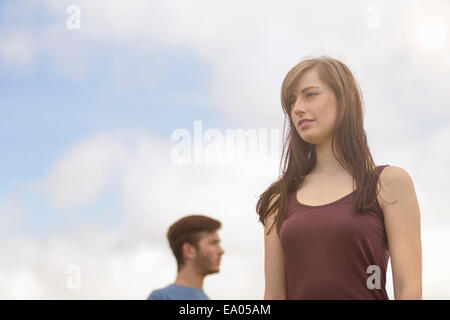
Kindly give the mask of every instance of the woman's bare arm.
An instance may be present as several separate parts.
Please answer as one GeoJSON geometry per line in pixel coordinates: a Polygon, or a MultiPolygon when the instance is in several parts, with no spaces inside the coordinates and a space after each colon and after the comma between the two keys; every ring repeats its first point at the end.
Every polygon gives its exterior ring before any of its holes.
{"type": "MultiPolygon", "coordinates": [[[[277,209],[272,214],[265,219],[264,236],[265,257],[264,261],[265,279],[265,287],[264,300],[286,300],[285,281],[284,259],[280,240],[276,232],[276,224],[267,236],[267,232],[274,222],[274,218],[277,213],[277,209]]],[[[274,198],[270,205],[274,202],[276,198],[274,198]]]]}
{"type": "Polygon", "coordinates": [[[383,210],[385,223],[388,239],[388,245],[391,258],[395,299],[407,299],[422,300],[422,253],[421,246],[420,213],[418,203],[412,179],[406,171],[398,167],[392,166],[388,166],[381,173],[380,178],[383,188],[381,192],[383,198],[388,200],[386,203],[381,200],[380,204],[383,210]]]}

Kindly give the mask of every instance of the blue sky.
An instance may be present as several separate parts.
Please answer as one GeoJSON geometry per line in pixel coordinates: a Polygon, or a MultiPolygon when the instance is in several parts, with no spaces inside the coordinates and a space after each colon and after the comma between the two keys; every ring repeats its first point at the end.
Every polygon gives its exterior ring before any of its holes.
{"type": "Polygon", "coordinates": [[[80,61],[86,71],[81,79],[73,79],[60,72],[58,63],[50,56],[41,55],[35,59],[25,72],[18,72],[9,66],[1,65],[0,72],[0,102],[2,113],[0,125],[0,141],[3,148],[3,155],[0,160],[0,166],[9,170],[2,170],[0,177],[0,191],[5,192],[12,183],[41,176],[52,164],[52,160],[58,156],[66,145],[90,135],[93,131],[138,128],[168,139],[172,131],[177,128],[192,126],[193,121],[200,118],[208,125],[219,128],[222,124],[221,115],[208,110],[208,67],[191,53],[178,50],[169,50],[161,52],[157,55],[141,55],[133,53],[133,48],[121,48],[105,44],[86,49],[90,52],[85,61],[80,61]],[[136,80],[144,76],[155,77],[155,83],[151,86],[136,80]],[[120,70],[114,70],[114,65],[120,63],[120,70]],[[158,76],[153,76],[157,67],[158,76]],[[159,70],[165,70],[162,77],[159,70]]]}
{"type": "Polygon", "coordinates": [[[0,166],[10,169],[1,173],[2,189],[15,180],[39,175],[46,170],[65,145],[89,135],[95,130],[107,130],[138,127],[147,130],[156,135],[168,137],[175,128],[191,126],[193,121],[198,118],[207,119],[207,123],[217,127],[220,123],[220,117],[207,111],[208,94],[205,83],[208,79],[208,73],[198,60],[183,53],[163,53],[164,57],[150,57],[129,62],[121,74],[112,74],[110,70],[112,62],[127,56],[127,52],[117,53],[112,49],[102,51],[95,57],[89,57],[89,65],[86,77],[81,81],[73,81],[58,74],[57,67],[47,59],[41,58],[34,62],[34,69],[30,74],[16,75],[5,68],[0,69],[0,102],[2,106],[1,129],[1,143],[4,151],[0,166]],[[154,87],[145,87],[132,80],[138,72],[152,72],[147,66],[157,59],[167,71],[167,78],[163,79],[154,87]],[[176,95],[193,94],[199,98],[194,101],[180,101],[176,95]],[[132,85],[118,87],[118,76],[123,84],[131,81],[132,85]]]}
{"type": "MultiPolygon", "coordinates": [[[[207,126],[218,127],[224,125],[220,115],[208,109],[209,97],[209,77],[208,66],[187,49],[169,48],[150,54],[143,54],[130,47],[117,46],[109,42],[97,43],[92,47],[86,48],[77,36],[70,45],[80,51],[72,53],[71,62],[84,70],[82,77],[72,77],[61,70],[61,64],[50,51],[41,51],[26,68],[0,63],[0,142],[3,151],[0,160],[0,199],[5,198],[20,189],[20,199],[25,205],[28,223],[33,231],[39,234],[51,228],[68,227],[67,216],[61,216],[38,195],[33,188],[23,187],[24,183],[43,177],[68,145],[88,137],[97,131],[132,130],[139,129],[168,140],[172,131],[178,128],[191,128],[194,120],[202,119],[207,126]],[[155,78],[151,84],[139,80],[155,78]]],[[[37,10],[30,17],[25,11],[1,17],[0,29],[29,28],[37,35],[49,23],[59,23],[64,26],[66,15],[62,15],[57,18],[47,15],[45,10],[37,10]]],[[[98,215],[99,209],[115,208],[116,216],[108,221],[120,223],[120,200],[109,194],[100,199],[77,215],[80,220],[98,215]]]]}

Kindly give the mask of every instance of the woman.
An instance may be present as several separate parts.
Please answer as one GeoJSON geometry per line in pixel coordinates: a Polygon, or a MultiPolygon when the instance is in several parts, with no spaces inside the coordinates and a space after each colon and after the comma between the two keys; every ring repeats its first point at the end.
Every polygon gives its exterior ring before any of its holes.
{"type": "Polygon", "coordinates": [[[290,124],[283,151],[282,174],[260,197],[257,204],[257,212],[265,230],[265,299],[389,299],[385,289],[387,264],[390,256],[391,260],[395,299],[422,299],[422,269],[420,219],[419,207],[412,180],[407,172],[401,168],[389,165],[376,166],[369,150],[363,123],[362,97],[358,86],[349,68],[338,60],[325,56],[303,60],[288,72],[282,84],[281,99],[283,110],[290,124]]]}

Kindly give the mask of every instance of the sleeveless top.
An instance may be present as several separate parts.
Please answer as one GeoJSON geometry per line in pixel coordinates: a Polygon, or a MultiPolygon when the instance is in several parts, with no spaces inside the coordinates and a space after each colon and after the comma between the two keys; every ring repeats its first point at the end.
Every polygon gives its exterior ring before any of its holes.
{"type": "MultiPolygon", "coordinates": [[[[337,200],[327,204],[315,206],[302,204],[297,200],[296,191],[288,194],[288,205],[286,217],[280,230],[280,241],[284,257],[285,271],[286,299],[291,300],[299,300],[303,299],[316,300],[352,300],[389,299],[385,289],[386,279],[386,271],[389,258],[388,246],[383,214],[380,204],[376,200],[375,207],[361,214],[351,210],[355,196],[356,190],[337,200]]],[[[378,177],[384,167],[389,165],[375,167],[375,172],[378,177]]]]}

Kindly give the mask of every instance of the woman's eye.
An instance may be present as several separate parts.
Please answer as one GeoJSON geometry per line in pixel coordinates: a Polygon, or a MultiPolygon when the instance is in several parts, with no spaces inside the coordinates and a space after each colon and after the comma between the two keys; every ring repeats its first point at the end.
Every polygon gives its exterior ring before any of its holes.
{"type": "Polygon", "coordinates": [[[317,95],[317,93],[308,93],[307,96],[308,97],[315,95],[317,95]]]}

